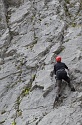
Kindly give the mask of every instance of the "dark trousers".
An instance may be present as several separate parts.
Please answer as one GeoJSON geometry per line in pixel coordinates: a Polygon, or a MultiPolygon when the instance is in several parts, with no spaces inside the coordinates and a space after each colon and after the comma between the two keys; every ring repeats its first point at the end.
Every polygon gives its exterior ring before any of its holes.
{"type": "Polygon", "coordinates": [[[67,72],[64,70],[59,70],[61,71],[57,71],[56,76],[57,88],[57,96],[60,96],[61,94],[62,83],[62,79],[67,82],[69,87],[72,88],[73,88],[72,84],[70,84],[70,79],[67,75],[67,72]]]}

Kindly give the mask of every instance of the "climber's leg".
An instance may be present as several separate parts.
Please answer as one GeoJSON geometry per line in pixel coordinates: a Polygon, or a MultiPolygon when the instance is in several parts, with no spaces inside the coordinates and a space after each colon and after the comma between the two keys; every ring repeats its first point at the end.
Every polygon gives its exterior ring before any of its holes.
{"type": "Polygon", "coordinates": [[[62,80],[58,80],[56,81],[57,83],[57,94],[55,100],[55,101],[59,101],[58,100],[61,95],[61,88],[62,80]]]}
{"type": "Polygon", "coordinates": [[[71,84],[69,76],[65,81],[69,84],[68,85],[71,89],[71,91],[75,91],[75,89],[73,85],[71,84]]]}

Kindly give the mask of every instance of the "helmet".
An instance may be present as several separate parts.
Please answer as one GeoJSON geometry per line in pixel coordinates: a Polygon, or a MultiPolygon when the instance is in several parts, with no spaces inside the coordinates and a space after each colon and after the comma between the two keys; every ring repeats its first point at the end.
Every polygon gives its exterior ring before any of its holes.
{"type": "Polygon", "coordinates": [[[61,62],[61,57],[59,56],[57,56],[56,59],[57,62],[61,62]]]}

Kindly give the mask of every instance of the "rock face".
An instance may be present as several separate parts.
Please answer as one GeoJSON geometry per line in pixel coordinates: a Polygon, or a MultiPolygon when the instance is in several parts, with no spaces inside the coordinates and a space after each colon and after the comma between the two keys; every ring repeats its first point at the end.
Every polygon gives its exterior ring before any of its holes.
{"type": "Polygon", "coordinates": [[[82,66],[82,4],[81,0],[39,0],[1,0],[0,3],[0,124],[3,125],[82,125],[82,66]],[[53,109],[53,104],[56,94],[57,88],[56,84],[55,77],[51,77],[50,74],[53,69],[55,58],[58,54],[62,56],[62,61],[66,63],[70,70],[70,75],[71,81],[74,86],[76,90],[75,92],[71,92],[69,87],[65,84],[64,88],[62,92],[62,96],[63,100],[53,109]]]}

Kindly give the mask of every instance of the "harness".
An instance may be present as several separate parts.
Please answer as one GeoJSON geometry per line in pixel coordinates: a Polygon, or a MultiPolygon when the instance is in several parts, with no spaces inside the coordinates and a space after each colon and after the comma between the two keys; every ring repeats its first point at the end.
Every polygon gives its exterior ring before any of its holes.
{"type": "Polygon", "coordinates": [[[63,69],[60,69],[55,72],[58,72],[65,71],[64,67],[63,69]]]}

